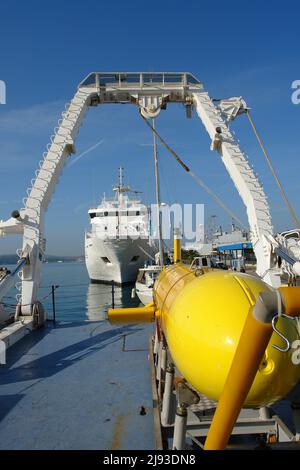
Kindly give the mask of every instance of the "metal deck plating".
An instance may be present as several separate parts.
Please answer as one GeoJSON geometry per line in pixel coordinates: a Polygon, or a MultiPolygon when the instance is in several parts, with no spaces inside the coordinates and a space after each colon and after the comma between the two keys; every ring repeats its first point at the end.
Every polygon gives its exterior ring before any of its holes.
{"type": "Polygon", "coordinates": [[[58,323],[56,327],[48,326],[29,335],[9,350],[8,363],[1,366],[0,427],[0,449],[151,449],[155,448],[151,389],[150,384],[151,371],[148,356],[148,345],[149,327],[141,326],[126,326],[112,327],[106,322],[76,322],[72,323],[58,323]]]}

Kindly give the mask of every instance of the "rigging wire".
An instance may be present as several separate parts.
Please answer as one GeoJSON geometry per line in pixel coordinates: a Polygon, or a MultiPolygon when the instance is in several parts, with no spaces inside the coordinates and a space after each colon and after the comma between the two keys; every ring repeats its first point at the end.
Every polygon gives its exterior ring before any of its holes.
{"type": "MultiPolygon", "coordinates": [[[[89,283],[79,283],[77,284],[61,284],[57,287],[63,288],[62,287],[66,288],[71,287],[76,287],[87,286],[91,284],[89,283]]],[[[41,286],[38,288],[43,289],[50,288],[53,286],[51,285],[47,285],[45,286],[41,286]]]]}
{"type": "Polygon", "coordinates": [[[201,186],[215,201],[229,216],[238,222],[239,225],[245,229],[247,229],[246,225],[226,206],[223,202],[199,177],[192,172],[190,171],[191,176],[197,184],[201,186]]]}
{"type": "Polygon", "coordinates": [[[161,142],[173,156],[181,166],[194,180],[194,181],[206,191],[225,212],[230,215],[230,217],[234,219],[239,225],[245,229],[248,229],[243,222],[232,212],[214,192],[212,189],[207,186],[199,176],[193,173],[190,169],[182,160],[178,155],[166,142],[160,135],[157,131],[141,113],[142,118],[148,126],[156,135],[161,142]]]}
{"type": "Polygon", "coordinates": [[[272,174],[276,182],[282,197],[286,205],[295,224],[296,228],[300,227],[299,221],[291,204],[279,180],[272,162],[266,151],[262,141],[255,126],[251,117],[250,114],[249,110],[247,108],[246,113],[249,121],[252,128],[257,139],[264,156],[272,174]]]}
{"type": "Polygon", "coordinates": [[[155,258],[154,257],[149,254],[151,253],[149,253],[145,250],[139,245],[138,244],[138,248],[145,254],[153,261],[155,261],[155,258]]]}

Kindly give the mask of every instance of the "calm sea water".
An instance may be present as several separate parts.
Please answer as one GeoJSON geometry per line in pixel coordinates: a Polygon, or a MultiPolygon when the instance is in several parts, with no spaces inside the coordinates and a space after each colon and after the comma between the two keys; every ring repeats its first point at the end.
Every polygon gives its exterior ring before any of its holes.
{"type": "MultiPolygon", "coordinates": [[[[58,286],[55,291],[56,319],[59,321],[106,320],[106,310],[111,307],[112,297],[112,288],[110,285],[96,284],[91,284],[84,263],[75,262],[73,263],[48,263],[43,265],[42,272],[41,287],[39,293],[39,299],[44,306],[48,314],[48,318],[52,318],[52,297],[50,293],[52,285],[58,286]]],[[[136,306],[140,303],[137,298],[131,299],[131,291],[133,286],[128,287],[115,287],[115,307],[123,307],[136,306]]],[[[7,302],[13,304],[15,291],[11,290],[7,298],[7,302]]]]}

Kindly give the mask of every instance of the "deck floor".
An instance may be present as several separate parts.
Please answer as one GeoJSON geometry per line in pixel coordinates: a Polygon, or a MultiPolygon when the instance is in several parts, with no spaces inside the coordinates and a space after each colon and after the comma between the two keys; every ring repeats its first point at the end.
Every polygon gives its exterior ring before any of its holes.
{"type": "Polygon", "coordinates": [[[60,322],[54,327],[49,324],[44,328],[29,335],[7,351],[7,364],[0,367],[0,449],[154,449],[153,405],[151,391],[151,374],[148,356],[148,340],[151,330],[149,326],[133,325],[112,326],[105,322],[60,322]],[[147,414],[139,414],[142,406],[147,414]]]}

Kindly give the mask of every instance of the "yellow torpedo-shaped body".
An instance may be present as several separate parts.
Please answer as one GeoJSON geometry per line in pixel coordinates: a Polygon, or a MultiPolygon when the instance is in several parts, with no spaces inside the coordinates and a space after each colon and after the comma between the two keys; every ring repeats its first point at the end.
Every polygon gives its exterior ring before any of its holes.
{"type": "MultiPolygon", "coordinates": [[[[249,310],[254,304],[259,292],[270,289],[268,285],[255,276],[239,273],[216,270],[209,270],[204,273],[192,271],[184,265],[179,264],[166,268],[160,275],[155,285],[154,296],[155,303],[160,313],[160,321],[173,359],[177,367],[185,378],[200,392],[215,400],[220,398],[249,310]]],[[[260,367],[244,405],[248,407],[258,407],[271,404],[287,394],[300,378],[300,366],[292,362],[294,349],[284,353],[273,348],[272,343],[282,347],[286,345],[277,334],[273,333],[260,367]]],[[[293,342],[298,336],[294,321],[283,318],[277,322],[277,329],[293,342]]],[[[256,339],[249,338],[250,342],[256,339]]]]}

